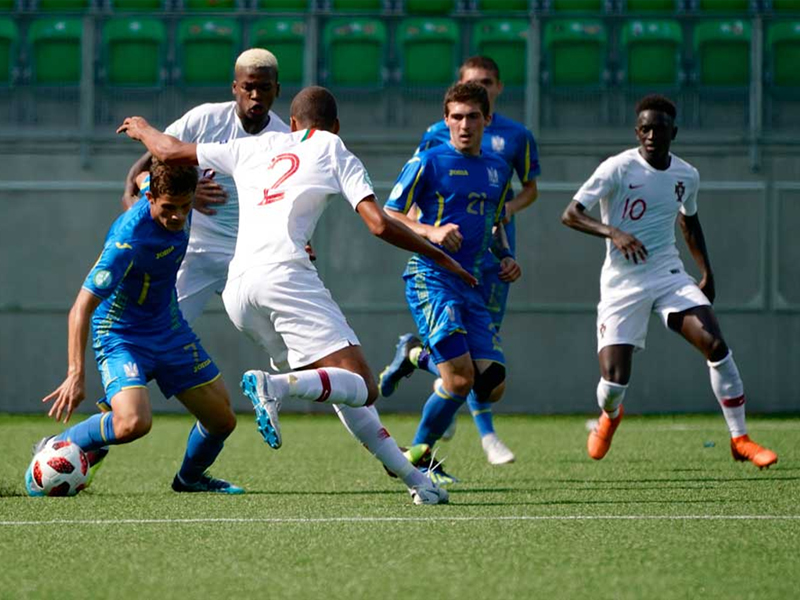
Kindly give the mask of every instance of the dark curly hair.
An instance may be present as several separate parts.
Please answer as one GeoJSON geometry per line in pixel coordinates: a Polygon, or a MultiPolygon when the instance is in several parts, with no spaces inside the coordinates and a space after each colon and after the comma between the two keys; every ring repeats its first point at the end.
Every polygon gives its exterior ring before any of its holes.
{"type": "Polygon", "coordinates": [[[665,96],[658,94],[650,94],[640,99],[635,108],[635,111],[638,116],[642,111],[653,110],[665,113],[672,117],[673,121],[677,115],[677,109],[675,103],[665,96]]]}

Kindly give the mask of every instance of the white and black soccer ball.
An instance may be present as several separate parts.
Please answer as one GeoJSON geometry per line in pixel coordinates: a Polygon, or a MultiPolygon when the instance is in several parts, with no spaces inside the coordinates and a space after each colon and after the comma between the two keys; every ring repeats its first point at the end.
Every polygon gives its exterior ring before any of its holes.
{"type": "Polygon", "coordinates": [[[67,441],[58,441],[47,444],[33,459],[32,472],[32,486],[47,496],[74,496],[86,486],[89,470],[89,463],[85,454],[77,444],[67,441]]]}

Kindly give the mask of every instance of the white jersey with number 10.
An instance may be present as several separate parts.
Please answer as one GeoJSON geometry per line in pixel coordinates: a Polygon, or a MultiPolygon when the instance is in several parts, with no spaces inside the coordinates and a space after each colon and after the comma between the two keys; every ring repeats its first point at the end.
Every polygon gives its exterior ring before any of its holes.
{"type": "Polygon", "coordinates": [[[229,268],[229,279],[235,278],[249,268],[299,259],[307,259],[305,248],[323,211],[334,194],[342,194],[355,209],[358,203],[374,193],[368,174],[360,160],[349,151],[339,137],[331,133],[312,129],[285,134],[268,134],[255,138],[239,139],[223,144],[198,144],[197,156],[200,168],[210,168],[233,175],[238,192],[240,209],[240,222],[235,254],[229,268]]]}
{"type": "Polygon", "coordinates": [[[648,252],[647,260],[638,264],[625,258],[609,239],[606,240],[607,251],[600,282],[609,286],[630,284],[641,277],[657,276],[682,265],[675,242],[675,221],[679,211],[689,217],[697,212],[698,171],[687,162],[672,154],[669,169],[663,171],[655,169],[644,160],[637,148],[625,151],[604,161],[576,193],[574,199],[588,210],[599,202],[602,222],[633,235],[643,243],[648,252]]]}

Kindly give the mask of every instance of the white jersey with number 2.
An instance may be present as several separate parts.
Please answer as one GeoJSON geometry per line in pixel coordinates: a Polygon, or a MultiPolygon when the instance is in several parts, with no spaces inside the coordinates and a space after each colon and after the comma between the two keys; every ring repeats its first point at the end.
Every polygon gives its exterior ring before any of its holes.
{"type": "Polygon", "coordinates": [[[233,175],[239,195],[240,223],[235,253],[229,268],[229,281],[249,268],[307,258],[305,247],[332,195],[342,194],[355,209],[358,203],[374,193],[368,174],[360,160],[347,149],[339,137],[329,132],[311,129],[287,134],[278,133],[261,135],[257,138],[236,139],[225,144],[198,144],[197,156],[200,168],[210,168],[233,175]]]}
{"type": "Polygon", "coordinates": [[[607,251],[601,277],[601,286],[631,285],[646,278],[667,274],[671,268],[683,267],[675,241],[675,222],[678,212],[690,217],[697,212],[697,194],[699,186],[699,175],[697,170],[687,162],[672,154],[669,169],[658,170],[649,165],[636,148],[627,150],[604,161],[576,193],[574,199],[588,210],[599,202],[602,222],[633,235],[643,243],[648,252],[646,262],[637,264],[632,259],[628,260],[613,244],[610,239],[606,240],[607,251]]]}

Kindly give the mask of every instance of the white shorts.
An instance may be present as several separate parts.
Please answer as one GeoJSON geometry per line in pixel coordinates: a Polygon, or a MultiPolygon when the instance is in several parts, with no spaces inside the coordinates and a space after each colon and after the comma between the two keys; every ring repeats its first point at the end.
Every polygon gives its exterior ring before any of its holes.
{"type": "Polygon", "coordinates": [[[229,264],[232,260],[235,248],[235,239],[219,236],[210,236],[199,228],[193,228],[185,256],[177,274],[176,287],[178,301],[183,316],[190,324],[199,316],[214,293],[221,294],[226,284],[229,264]]]}
{"type": "Polygon", "coordinates": [[[222,295],[226,311],[234,325],[267,351],[275,368],[282,371],[299,369],[350,345],[360,345],[359,340],[308,259],[250,268],[240,276],[229,281],[222,295]]]}
{"type": "Polygon", "coordinates": [[[644,279],[639,285],[628,285],[611,288],[601,287],[601,300],[598,305],[597,330],[598,352],[605,346],[622,344],[634,346],[638,349],[644,349],[649,319],[651,312],[657,312],[666,328],[669,314],[684,311],[697,306],[706,306],[711,304],[693,279],[681,269],[674,269],[676,272],[664,277],[644,279]]]}

